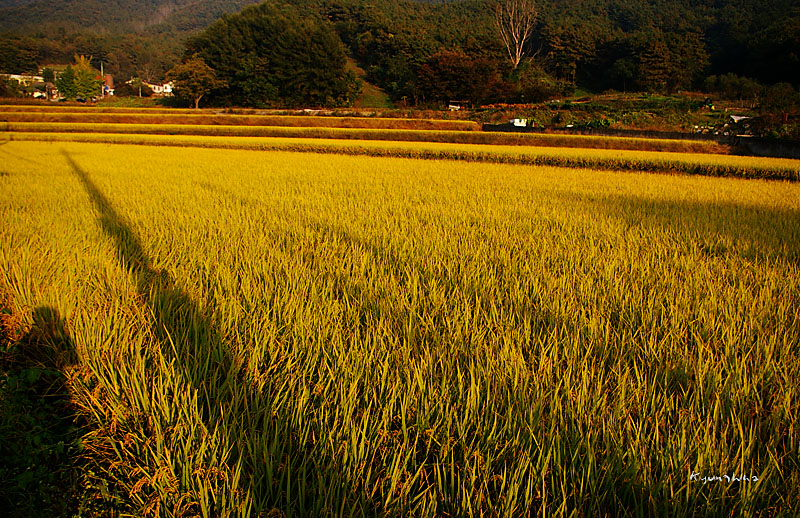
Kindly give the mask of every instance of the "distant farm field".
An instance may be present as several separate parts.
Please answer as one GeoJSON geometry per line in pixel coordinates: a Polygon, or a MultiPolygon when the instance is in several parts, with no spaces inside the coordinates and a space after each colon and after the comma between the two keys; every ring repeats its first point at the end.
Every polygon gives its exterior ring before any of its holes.
{"type": "Polygon", "coordinates": [[[694,153],[639,151],[623,149],[604,149],[534,146],[467,144],[443,142],[367,140],[348,140],[325,138],[309,138],[298,134],[293,137],[271,137],[184,135],[91,133],[9,132],[5,134],[10,140],[65,142],[90,142],[116,144],[136,144],[150,146],[194,147],[232,149],[301,151],[320,153],[450,160],[619,170],[775,179],[796,181],[800,176],[800,160],[694,153]]]}
{"type": "Polygon", "coordinates": [[[119,134],[147,134],[268,137],[317,138],[356,140],[410,141],[494,145],[565,147],[596,149],[620,149],[650,151],[694,153],[711,153],[724,154],[730,152],[729,147],[710,141],[653,139],[622,137],[609,137],[539,133],[535,134],[464,131],[403,129],[358,128],[293,126],[253,126],[237,125],[163,124],[45,122],[7,122],[1,127],[8,132],[119,134]]]}
{"type": "Polygon", "coordinates": [[[113,112],[80,110],[76,111],[57,110],[39,111],[19,111],[5,110],[0,106],[0,122],[51,122],[161,124],[216,125],[248,125],[324,127],[392,129],[449,130],[472,131],[480,129],[478,124],[472,121],[362,117],[305,116],[210,113],[181,110],[164,113],[160,111],[120,109],[113,112]]]}
{"type": "Polygon", "coordinates": [[[74,516],[500,516],[798,516],[800,506],[800,439],[797,407],[800,385],[800,161],[710,154],[428,141],[373,141],[375,128],[283,128],[293,135],[208,134],[203,126],[184,125],[186,135],[148,134],[150,126],[129,125],[130,134],[80,125],[10,122],[0,138],[0,436],[0,501],[12,502],[20,516],[65,506],[74,516]],[[25,411],[26,387],[63,394],[67,417],[25,411]]]}
{"type": "Polygon", "coordinates": [[[710,141],[588,136],[540,133],[532,134],[483,132],[473,121],[368,117],[305,116],[249,113],[235,114],[186,110],[165,113],[160,109],[135,109],[46,106],[25,107],[0,105],[0,131],[6,140],[76,142],[283,151],[450,160],[528,165],[738,177],[796,181],[800,175],[800,160],[733,156],[729,146],[710,141]]]}

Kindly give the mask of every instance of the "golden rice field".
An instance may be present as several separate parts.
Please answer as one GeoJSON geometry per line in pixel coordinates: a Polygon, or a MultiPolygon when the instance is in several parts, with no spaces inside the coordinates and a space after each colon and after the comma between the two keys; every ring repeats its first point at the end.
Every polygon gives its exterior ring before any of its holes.
{"type": "Polygon", "coordinates": [[[0,105],[0,122],[38,122],[99,123],[168,124],[209,125],[251,125],[360,128],[388,129],[405,128],[427,130],[476,131],[481,129],[476,122],[459,120],[382,118],[380,117],[359,117],[309,116],[242,114],[235,114],[189,110],[171,110],[167,112],[137,109],[107,111],[61,110],[36,111],[30,110],[8,110],[0,105]]]}
{"type": "Polygon", "coordinates": [[[99,105],[47,103],[48,104],[0,104],[0,112],[7,113],[100,113],[171,114],[179,113],[184,114],[197,114],[201,113],[212,114],[221,111],[217,109],[202,109],[182,108],[160,107],[132,107],[110,106],[108,107],[99,105]]]}
{"type": "MultiPolygon", "coordinates": [[[[678,163],[744,169],[796,179],[799,161],[726,156],[422,143],[197,136],[7,133],[0,149],[0,295],[21,340],[7,347],[36,349],[28,355],[63,374],[81,439],[74,447],[75,506],[80,516],[394,516],[435,517],[492,516],[800,516],[800,347],[800,182],[600,169],[499,162],[504,155],[602,160],[599,164],[678,163]]],[[[15,498],[19,509],[36,508],[31,496],[0,491],[0,497],[15,498]]]]}
{"type": "Polygon", "coordinates": [[[116,144],[136,144],[152,146],[198,147],[274,151],[289,151],[428,159],[441,159],[534,165],[690,174],[788,180],[797,181],[800,177],[800,161],[792,159],[727,155],[703,153],[687,153],[560,147],[468,144],[458,143],[368,140],[342,140],[333,138],[221,136],[191,135],[13,132],[8,132],[4,135],[7,139],[20,141],[89,142],[116,144]]]}
{"type": "Polygon", "coordinates": [[[730,151],[729,147],[709,140],[687,140],[655,139],[538,133],[528,133],[434,130],[324,127],[293,126],[269,126],[182,124],[158,124],[67,122],[4,122],[0,126],[4,131],[27,133],[35,132],[50,133],[155,134],[186,135],[312,138],[433,142],[468,144],[532,146],[640,150],[688,153],[713,153],[724,154],[730,151]]]}

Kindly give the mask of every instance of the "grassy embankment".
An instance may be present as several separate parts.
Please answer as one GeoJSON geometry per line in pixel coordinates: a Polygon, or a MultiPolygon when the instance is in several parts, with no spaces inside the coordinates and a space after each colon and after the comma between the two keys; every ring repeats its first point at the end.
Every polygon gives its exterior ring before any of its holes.
{"type": "Polygon", "coordinates": [[[0,284],[27,327],[36,308],[48,308],[62,319],[78,361],[63,367],[73,399],[86,423],[81,473],[85,505],[143,515],[251,516],[277,509],[289,516],[402,516],[533,515],[795,516],[800,510],[800,446],[796,407],[800,382],[800,269],[800,185],[795,183],[395,158],[56,142],[8,142],[0,147],[3,165],[0,180],[0,284]],[[758,481],[732,483],[692,481],[691,474],[756,476],[758,481]]]}

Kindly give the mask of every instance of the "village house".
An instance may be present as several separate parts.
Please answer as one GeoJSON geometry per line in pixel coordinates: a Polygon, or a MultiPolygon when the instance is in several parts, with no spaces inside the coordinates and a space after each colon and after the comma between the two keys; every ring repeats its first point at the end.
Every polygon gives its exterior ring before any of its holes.
{"type": "Polygon", "coordinates": [[[103,92],[105,96],[114,96],[114,85],[113,76],[110,74],[105,74],[103,77],[103,92]]]}
{"type": "MultiPolygon", "coordinates": [[[[142,81],[141,85],[149,88],[152,92],[154,97],[168,97],[173,95],[173,83],[171,82],[164,83],[158,82],[142,81]]],[[[136,78],[132,78],[125,83],[133,86],[137,80],[136,78]]]]}
{"type": "Polygon", "coordinates": [[[27,96],[31,96],[35,98],[49,98],[50,95],[54,95],[55,86],[51,83],[45,83],[44,78],[40,76],[24,74],[0,74],[0,78],[7,81],[14,81],[20,89],[22,94],[27,96]]]}
{"type": "Polygon", "coordinates": [[[153,95],[158,97],[171,96],[173,95],[172,90],[173,86],[172,82],[163,83],[159,83],[143,82],[143,84],[149,87],[153,91],[153,95]]]}
{"type": "Polygon", "coordinates": [[[38,83],[44,83],[44,78],[40,76],[21,74],[0,74],[0,78],[1,77],[7,80],[13,80],[17,81],[19,85],[25,87],[34,86],[38,83]]]}

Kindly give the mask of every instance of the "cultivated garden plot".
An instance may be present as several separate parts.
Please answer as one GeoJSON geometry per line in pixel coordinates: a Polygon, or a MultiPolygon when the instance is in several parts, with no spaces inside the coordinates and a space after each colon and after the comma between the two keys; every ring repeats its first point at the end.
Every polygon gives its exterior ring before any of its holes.
{"type": "MultiPolygon", "coordinates": [[[[86,504],[138,516],[171,510],[187,516],[266,516],[275,509],[287,516],[525,516],[534,515],[793,516],[800,512],[800,451],[796,405],[800,383],[800,183],[628,171],[470,161],[477,156],[527,156],[524,151],[422,143],[363,143],[365,149],[409,149],[423,158],[473,153],[461,160],[262,150],[266,138],[227,137],[231,150],[205,144],[225,137],[118,135],[99,143],[69,141],[95,135],[14,133],[0,148],[0,290],[23,329],[31,329],[44,307],[64,323],[59,340],[73,348],[75,360],[61,366],[83,431],[77,464],[86,504]],[[16,141],[35,134],[55,141],[16,141]]],[[[639,154],[640,163],[667,162],[756,169],[759,176],[796,179],[798,163],[713,155],[639,154]]],[[[572,153],[637,163],[617,150],[541,150],[574,160],[572,153]]],[[[355,143],[330,140],[325,146],[351,146],[355,143]]]]}

